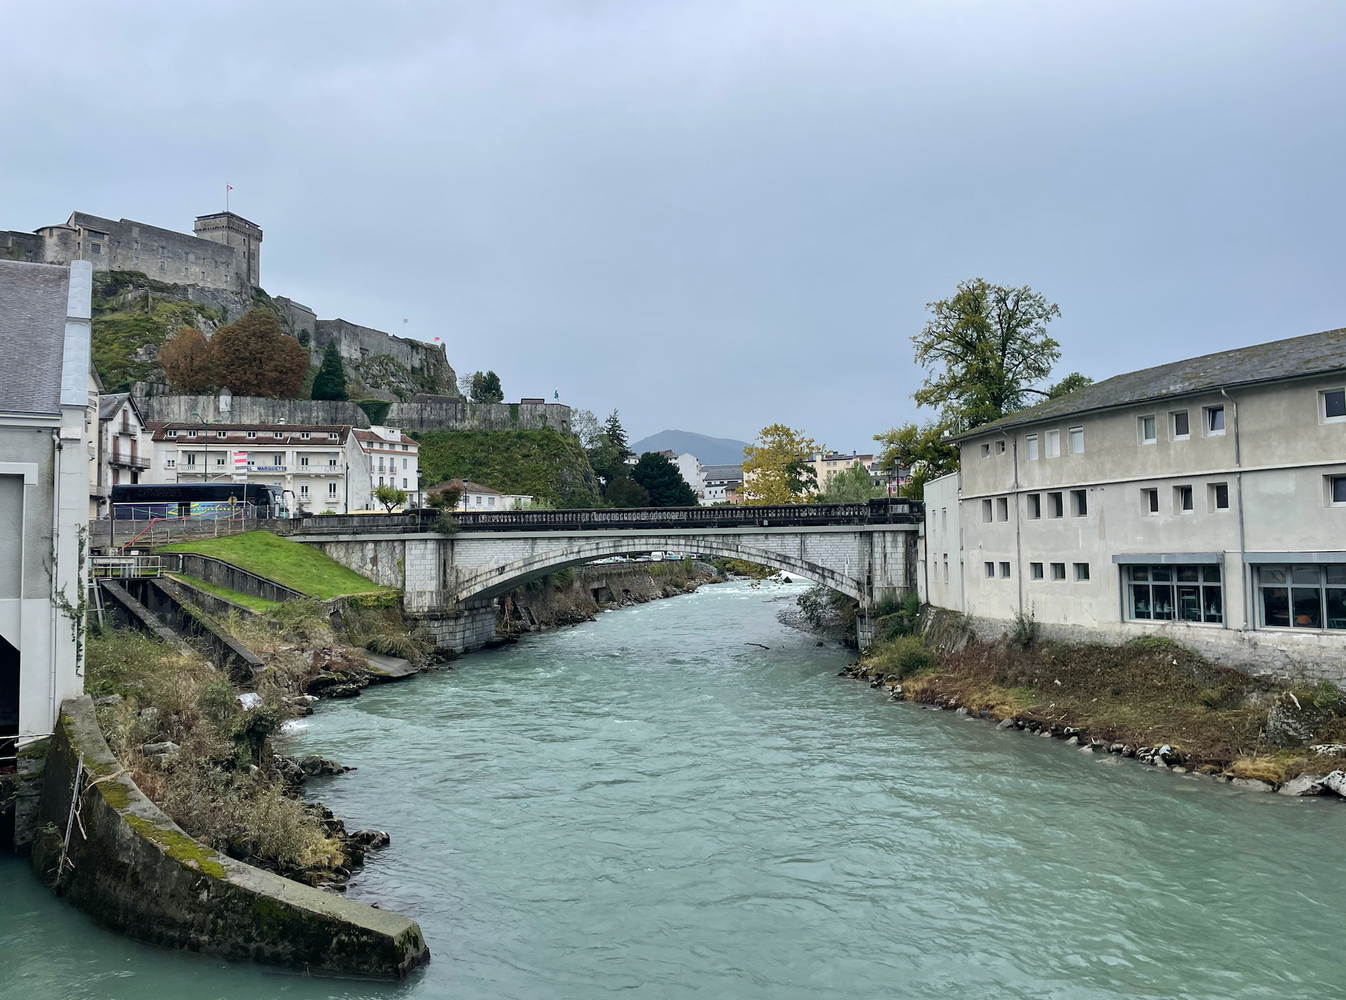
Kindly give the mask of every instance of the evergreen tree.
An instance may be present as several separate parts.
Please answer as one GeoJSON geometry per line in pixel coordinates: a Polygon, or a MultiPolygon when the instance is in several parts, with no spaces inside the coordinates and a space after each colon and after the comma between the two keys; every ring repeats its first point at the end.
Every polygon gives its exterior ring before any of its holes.
{"type": "Polygon", "coordinates": [[[631,479],[648,493],[650,507],[695,506],[698,502],[695,492],[682,476],[678,468],[663,455],[653,452],[645,452],[631,471],[631,479]]]}
{"type": "Polygon", "coordinates": [[[470,398],[472,402],[481,403],[496,403],[503,402],[504,396],[502,386],[498,375],[493,371],[482,372],[478,371],[473,374],[470,386],[470,398]]]}
{"type": "Polygon", "coordinates": [[[322,364],[314,379],[311,396],[315,400],[348,400],[344,367],[335,342],[330,340],[325,349],[322,364]]]}
{"type": "Polygon", "coordinates": [[[608,483],[603,492],[604,499],[615,507],[622,508],[631,508],[652,506],[650,497],[645,488],[628,476],[621,476],[608,483]]]}
{"type": "Polygon", "coordinates": [[[618,452],[623,459],[631,454],[626,433],[620,421],[618,410],[614,409],[607,418],[604,426],[608,441],[618,452]]]}

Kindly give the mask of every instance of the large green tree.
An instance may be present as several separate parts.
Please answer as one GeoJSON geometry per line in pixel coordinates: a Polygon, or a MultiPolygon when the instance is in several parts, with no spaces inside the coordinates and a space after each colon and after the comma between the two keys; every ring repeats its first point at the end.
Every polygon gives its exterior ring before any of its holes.
{"type": "Polygon", "coordinates": [[[503,401],[504,397],[502,386],[498,375],[493,371],[482,372],[478,371],[471,376],[469,396],[472,402],[481,403],[498,403],[503,401]]]}
{"type": "Polygon", "coordinates": [[[973,428],[1024,407],[1032,396],[1047,397],[1048,392],[1034,386],[1048,377],[1060,354],[1059,344],[1046,333],[1047,323],[1060,315],[1059,307],[1028,287],[1012,288],[990,284],[979,277],[960,283],[953,297],[927,304],[932,315],[921,333],[913,337],[916,363],[927,371],[922,388],[912,396],[919,405],[939,408],[945,422],[959,430],[973,428]]]}
{"type": "Polygon", "coordinates": [[[885,490],[874,486],[869,472],[858,460],[847,469],[829,474],[817,501],[821,503],[854,503],[865,502],[872,498],[885,495],[885,490]]]}
{"type": "Polygon", "coordinates": [[[949,426],[943,423],[929,422],[923,425],[909,423],[875,436],[875,440],[884,445],[878,460],[882,467],[894,475],[905,472],[908,481],[901,487],[900,494],[911,499],[923,499],[924,487],[927,482],[956,470],[959,464],[959,447],[949,440],[949,426]]]}
{"type": "Polygon", "coordinates": [[[677,466],[668,460],[667,456],[654,452],[645,452],[631,470],[631,479],[648,493],[650,507],[695,506],[698,502],[695,492],[682,476],[677,466]]]}
{"type": "Polygon", "coordinates": [[[324,350],[322,363],[314,379],[311,395],[313,400],[344,400],[348,399],[344,366],[335,341],[330,341],[324,350]]]}
{"type": "Polygon", "coordinates": [[[611,481],[604,487],[603,494],[604,499],[613,507],[624,508],[635,508],[651,506],[650,497],[645,488],[628,476],[621,476],[611,481]]]}
{"type": "Polygon", "coordinates": [[[812,439],[782,423],[764,427],[754,442],[745,448],[742,470],[744,475],[743,494],[746,501],[755,504],[807,503],[809,496],[817,492],[816,471],[810,460],[812,454],[821,450],[812,439]]]}
{"type": "Polygon", "coordinates": [[[586,448],[592,467],[605,483],[611,483],[630,474],[630,468],[626,461],[631,455],[627,441],[627,435],[621,424],[618,411],[614,409],[594,436],[593,444],[586,448]]]}

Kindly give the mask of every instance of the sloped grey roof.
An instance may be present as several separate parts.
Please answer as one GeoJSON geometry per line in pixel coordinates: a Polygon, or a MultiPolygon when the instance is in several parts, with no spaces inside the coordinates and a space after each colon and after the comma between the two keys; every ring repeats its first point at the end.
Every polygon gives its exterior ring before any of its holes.
{"type": "Polygon", "coordinates": [[[69,269],[61,266],[0,260],[0,412],[59,415],[64,344],[69,288],[69,269]]]}
{"type": "Polygon", "coordinates": [[[702,467],[703,475],[706,480],[724,480],[729,481],[742,480],[743,476],[741,465],[714,465],[702,467]]]}
{"type": "Polygon", "coordinates": [[[1202,356],[1119,375],[1053,400],[1048,400],[958,436],[958,441],[984,433],[1097,410],[1214,390],[1342,370],[1346,370],[1346,327],[1202,356]]]}
{"type": "Polygon", "coordinates": [[[99,401],[99,418],[103,421],[112,419],[124,401],[130,397],[130,393],[100,394],[99,401]]]}

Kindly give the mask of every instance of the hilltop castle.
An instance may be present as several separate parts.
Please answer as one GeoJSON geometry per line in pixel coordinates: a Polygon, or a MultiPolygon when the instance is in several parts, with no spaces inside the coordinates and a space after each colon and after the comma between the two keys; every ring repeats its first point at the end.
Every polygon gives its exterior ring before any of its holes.
{"type": "Polygon", "coordinates": [[[260,246],[263,236],[260,226],[234,213],[224,212],[196,217],[193,236],[125,219],[115,221],[75,211],[65,223],[42,227],[32,233],[0,231],[0,256],[40,263],[65,264],[78,260],[92,261],[95,270],[137,271],[162,281],[251,295],[251,289],[260,285],[260,246]]]}

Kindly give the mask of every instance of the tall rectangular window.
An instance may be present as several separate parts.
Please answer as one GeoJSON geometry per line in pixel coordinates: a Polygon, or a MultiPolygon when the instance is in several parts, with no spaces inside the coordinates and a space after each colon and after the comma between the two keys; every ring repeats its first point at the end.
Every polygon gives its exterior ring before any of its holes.
{"type": "Polygon", "coordinates": [[[1322,392],[1324,415],[1325,420],[1341,420],[1346,419],[1346,389],[1336,389],[1322,392]]]}
{"type": "Polygon", "coordinates": [[[1083,427],[1075,427],[1069,429],[1069,449],[1071,454],[1082,454],[1084,451],[1084,431],[1083,427]]]}
{"type": "Polygon", "coordinates": [[[1174,504],[1175,512],[1180,513],[1189,512],[1193,510],[1193,488],[1189,485],[1174,486],[1174,504]]]}
{"type": "Polygon", "coordinates": [[[1208,435],[1223,435],[1225,431],[1225,414],[1223,405],[1218,405],[1205,408],[1205,430],[1208,435]]]}
{"type": "Polygon", "coordinates": [[[981,454],[983,458],[990,456],[991,452],[991,446],[989,442],[981,444],[981,454]]]}
{"type": "Polygon", "coordinates": [[[1064,563],[1053,562],[1051,564],[1051,578],[1055,581],[1062,581],[1066,579],[1066,571],[1064,563]]]}
{"type": "Polygon", "coordinates": [[[1054,518],[1062,518],[1064,515],[1063,493],[1058,492],[1047,493],[1048,503],[1048,516],[1054,518]]]}
{"type": "Polygon", "coordinates": [[[337,483],[334,481],[328,483],[328,489],[329,499],[334,499],[337,495],[337,483]]]}
{"type": "Polygon", "coordinates": [[[1088,512],[1087,490],[1071,490],[1072,515],[1078,517],[1086,517],[1088,512]]]}
{"type": "MultiPolygon", "coordinates": [[[[1027,494],[1027,516],[1031,519],[1037,519],[1041,518],[1041,494],[1027,494]]],[[[1346,477],[1343,477],[1343,483],[1346,483],[1346,477]]]]}
{"type": "Polygon", "coordinates": [[[995,574],[995,566],[994,562],[988,561],[984,563],[984,570],[987,578],[994,578],[995,574]]]}
{"type": "Polygon", "coordinates": [[[1051,430],[1046,432],[1045,438],[1046,446],[1046,458],[1054,458],[1060,456],[1060,434],[1059,430],[1051,430]]]}
{"type": "Polygon", "coordinates": [[[988,498],[982,500],[982,519],[984,523],[990,523],[993,519],[993,511],[992,500],[988,498]]]}
{"type": "Polygon", "coordinates": [[[1006,561],[999,562],[1000,578],[1009,578],[1010,574],[1011,566],[1010,562],[1006,561]]]}
{"type": "Polygon", "coordinates": [[[1028,460],[1039,460],[1039,440],[1037,434],[1030,434],[1026,436],[1026,452],[1028,460]]]}
{"type": "Polygon", "coordinates": [[[1155,515],[1159,513],[1159,492],[1157,488],[1146,488],[1141,490],[1142,504],[1142,510],[1145,515],[1155,515]]]}
{"type": "Polygon", "coordinates": [[[1190,436],[1188,410],[1174,411],[1171,416],[1172,420],[1172,431],[1174,440],[1187,440],[1190,436]]]}
{"type": "Polygon", "coordinates": [[[1008,498],[1002,497],[996,499],[996,507],[997,521],[1008,521],[1008,498]]]}
{"type": "Polygon", "coordinates": [[[1006,444],[1004,440],[1000,439],[995,442],[995,451],[997,455],[1003,455],[1006,451],[1006,444]]]}
{"type": "Polygon", "coordinates": [[[1334,505],[1339,504],[1346,504],[1346,476],[1338,476],[1334,477],[1330,477],[1330,491],[1331,501],[1334,505]]]}
{"type": "Polygon", "coordinates": [[[1090,568],[1088,563],[1073,563],[1074,577],[1077,582],[1086,582],[1090,580],[1090,568]]]}
{"type": "Polygon", "coordinates": [[[1156,418],[1153,416],[1143,416],[1138,419],[1138,425],[1139,439],[1142,444],[1151,444],[1156,442],[1156,418]]]}
{"type": "Polygon", "coordinates": [[[1040,580],[1044,578],[1044,564],[1040,562],[1032,562],[1030,565],[1030,574],[1032,579],[1036,580],[1040,580]]]}
{"type": "Polygon", "coordinates": [[[1128,618],[1135,620],[1175,620],[1218,624],[1223,622],[1223,594],[1220,565],[1135,565],[1123,568],[1128,618]]]}
{"type": "Polygon", "coordinates": [[[1225,510],[1229,510],[1229,492],[1227,483],[1215,483],[1210,485],[1210,506],[1213,511],[1225,510]]]}

